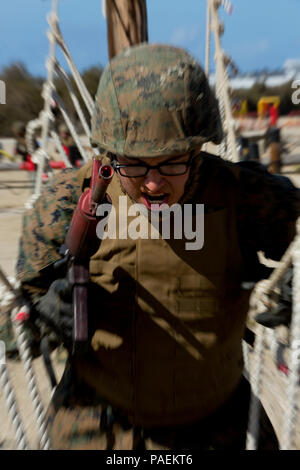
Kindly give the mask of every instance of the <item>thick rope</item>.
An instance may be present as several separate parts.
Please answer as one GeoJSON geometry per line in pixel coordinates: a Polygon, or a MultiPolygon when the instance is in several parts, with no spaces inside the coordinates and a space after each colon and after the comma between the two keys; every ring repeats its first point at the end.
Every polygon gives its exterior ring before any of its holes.
{"type": "MultiPolygon", "coordinates": [[[[54,118],[51,110],[51,106],[54,98],[58,104],[74,140],[77,145],[82,156],[87,162],[88,158],[78,138],[72,123],[66,112],[62,101],[59,96],[55,93],[53,79],[55,71],[64,80],[69,90],[74,105],[85,131],[89,137],[90,131],[80,107],[79,103],[74,93],[70,82],[66,74],[63,70],[57,63],[55,57],[55,38],[54,34],[49,33],[50,51],[47,63],[48,76],[43,88],[44,108],[40,114],[39,118],[29,123],[26,134],[28,147],[38,168],[34,194],[25,205],[26,209],[32,208],[34,204],[39,197],[41,192],[42,176],[44,170],[45,162],[49,159],[47,150],[48,148],[48,136],[51,124],[53,124],[54,118]],[[42,127],[41,148],[35,150],[33,142],[34,140],[34,132],[38,127],[42,127]]],[[[22,322],[14,322],[14,328],[18,350],[23,363],[25,375],[27,380],[29,394],[31,399],[36,419],[38,433],[40,440],[40,448],[46,450],[50,448],[50,443],[46,428],[45,415],[38,389],[32,364],[31,353],[22,322]]],[[[1,381],[4,392],[9,413],[12,418],[13,423],[16,433],[17,445],[19,449],[24,449],[28,447],[20,416],[17,407],[13,388],[10,384],[8,375],[5,364],[1,368],[1,381]]],[[[81,79],[75,82],[80,86],[83,97],[87,103],[88,109],[91,115],[93,103],[81,79]]],[[[53,130],[50,132],[56,143],[66,165],[71,166],[66,156],[56,132],[53,130]]],[[[53,11],[51,17],[53,24],[57,23],[57,1],[53,0],[53,11]]],[[[5,301],[11,301],[12,291],[5,296],[5,301]]],[[[6,284],[6,279],[1,278],[8,289],[12,286],[6,284]]]]}
{"type": "Polygon", "coordinates": [[[221,4],[224,8],[227,14],[232,14],[233,12],[233,6],[229,0],[221,0],[221,4]]]}
{"type": "Polygon", "coordinates": [[[229,91],[229,80],[226,66],[225,65],[225,55],[221,46],[220,35],[224,33],[224,28],[219,19],[218,9],[221,4],[220,0],[207,0],[207,4],[210,11],[211,20],[210,24],[214,37],[215,46],[216,76],[216,92],[219,103],[222,122],[226,136],[226,139],[221,144],[218,151],[222,157],[235,162],[239,161],[239,158],[237,150],[237,142],[235,132],[235,125],[232,114],[229,91]]]}
{"type": "Polygon", "coordinates": [[[26,133],[28,145],[28,147],[32,152],[33,160],[38,166],[35,185],[34,194],[27,203],[27,208],[31,208],[41,193],[42,185],[42,180],[45,164],[49,159],[48,152],[48,138],[49,130],[56,143],[59,151],[67,167],[70,166],[65,154],[62,150],[62,145],[58,143],[58,137],[54,132],[53,126],[54,118],[51,108],[54,100],[57,103],[73,138],[83,159],[87,162],[89,158],[81,143],[74,126],[67,113],[63,102],[55,90],[53,78],[55,74],[62,78],[68,89],[73,103],[86,135],[90,137],[90,129],[88,125],[72,86],[70,79],[64,70],[57,61],[55,56],[56,44],[60,47],[65,57],[82,98],[91,117],[94,107],[93,101],[76,67],[68,49],[64,41],[58,25],[57,4],[57,0],[53,0],[53,8],[48,20],[51,30],[46,33],[50,43],[49,56],[46,63],[47,73],[47,80],[43,88],[44,108],[38,119],[30,122],[26,133]],[[42,127],[41,148],[34,152],[33,137],[34,130],[38,127],[42,127]]]}
{"type": "Polygon", "coordinates": [[[60,110],[64,119],[77,146],[79,151],[85,162],[88,162],[90,159],[83,147],[78,136],[74,126],[70,118],[69,117],[64,105],[63,101],[60,97],[56,92],[53,92],[53,97],[57,103],[60,110]]]}
{"type": "MultiPolygon", "coordinates": [[[[45,422],[45,417],[34,374],[32,365],[31,352],[26,337],[22,321],[14,321],[15,314],[18,309],[12,307],[17,301],[17,291],[18,285],[17,281],[8,279],[2,270],[0,270],[0,279],[3,283],[0,289],[1,300],[0,305],[1,309],[6,308],[12,309],[12,316],[14,331],[17,345],[20,356],[24,366],[25,375],[27,380],[29,392],[36,416],[38,427],[38,431],[40,439],[40,449],[47,450],[50,446],[47,434],[45,422]]],[[[12,405],[12,401],[15,400],[13,388],[10,384],[7,369],[0,372],[3,376],[2,383],[2,388],[6,387],[5,394],[8,411],[12,406],[13,410],[8,412],[18,424],[17,442],[21,434],[20,424],[22,420],[17,407],[12,405]]],[[[28,314],[28,308],[22,307],[23,312],[28,314]]],[[[24,443],[18,444],[18,447],[24,443]]]]}
{"type": "Polygon", "coordinates": [[[58,76],[62,78],[68,89],[71,98],[77,113],[82,125],[86,135],[90,138],[91,132],[81,108],[78,100],[76,96],[70,80],[67,74],[57,61],[56,60],[55,67],[55,71],[58,76]]]}
{"type": "Polygon", "coordinates": [[[211,26],[210,21],[211,23],[210,14],[210,9],[208,4],[207,2],[206,23],[206,38],[205,57],[205,73],[207,77],[208,78],[209,78],[210,70],[210,60],[211,40],[211,26]]]}
{"type": "Polygon", "coordinates": [[[297,236],[293,248],[292,260],[294,269],[293,284],[293,313],[290,334],[291,338],[289,368],[289,379],[287,393],[287,400],[288,404],[283,433],[282,450],[291,450],[295,449],[295,444],[294,442],[296,419],[298,409],[297,405],[298,401],[297,399],[299,392],[300,347],[300,217],[297,223],[297,236]]]}
{"type": "MultiPolygon", "coordinates": [[[[22,421],[14,391],[8,372],[6,362],[5,351],[0,351],[0,353],[3,352],[3,356],[0,357],[0,385],[3,392],[8,414],[11,420],[13,428],[15,432],[16,443],[19,450],[24,450],[28,449],[28,444],[22,421]]],[[[0,306],[1,310],[12,308],[16,297],[15,287],[10,279],[8,279],[2,270],[0,270],[1,275],[0,280],[2,284],[0,282],[0,306]]]]}
{"type": "Polygon", "coordinates": [[[277,267],[273,271],[271,275],[268,280],[264,281],[262,285],[258,287],[256,296],[255,297],[256,302],[260,302],[269,295],[274,289],[292,263],[292,255],[295,245],[296,241],[294,240],[290,245],[281,259],[277,267]]]}
{"type": "MultiPolygon", "coordinates": [[[[76,68],[59,29],[57,13],[54,12],[48,19],[52,30],[49,34],[50,46],[50,59],[48,63],[48,81],[44,89],[45,106],[42,116],[44,135],[49,132],[49,124],[53,118],[49,104],[54,94],[61,109],[66,122],[76,143],[84,159],[85,152],[80,150],[80,141],[78,146],[76,130],[71,131],[72,125],[66,113],[61,99],[55,93],[53,83],[50,79],[54,72],[63,78],[69,90],[74,105],[88,137],[90,132],[76,97],[72,88],[71,83],[64,70],[60,67],[51,51],[56,42],[61,47],[79,90],[90,115],[92,114],[94,104],[88,91],[76,68]]],[[[207,26],[207,36],[213,31],[216,47],[216,87],[219,100],[221,117],[226,131],[226,141],[221,144],[219,151],[223,157],[228,159],[232,156],[234,161],[238,161],[236,139],[230,104],[229,91],[229,80],[225,60],[225,55],[221,48],[220,37],[222,29],[218,16],[217,8],[222,5],[228,13],[232,13],[232,6],[228,0],[207,0],[208,9],[207,26]]],[[[255,449],[257,445],[257,439],[259,428],[259,398],[263,372],[264,335],[265,330],[262,326],[257,332],[254,354],[255,362],[251,376],[252,384],[252,398],[250,407],[249,428],[247,439],[247,449],[255,449]]],[[[297,386],[298,376],[296,372],[291,378],[289,389],[289,416],[286,422],[285,438],[284,447],[290,448],[293,435],[293,424],[294,420],[297,386]]],[[[269,293],[276,285],[290,263],[292,247],[291,246],[289,256],[283,257],[280,265],[273,273],[269,280],[268,286],[263,295],[269,293]]],[[[293,322],[294,331],[293,335],[291,361],[293,370],[298,369],[299,359],[299,345],[296,340],[300,337],[298,320],[293,322]]],[[[209,68],[210,43],[206,49],[206,69],[209,68]]],[[[40,413],[41,409],[37,406],[37,420],[41,425],[43,413],[40,413]]],[[[47,442],[43,428],[40,428],[40,435],[44,445],[47,442]]],[[[43,163],[48,156],[46,150],[42,155],[37,153],[43,163]]],[[[249,348],[245,348],[243,343],[243,348],[247,365],[249,348]]],[[[269,340],[274,350],[274,335],[268,335],[269,340]]],[[[39,196],[40,192],[38,190],[31,201],[30,206],[39,196]]],[[[51,134],[56,143],[59,138],[53,130],[51,134]]],[[[28,380],[31,387],[33,382],[28,372],[28,380]]],[[[61,154],[62,146],[57,145],[61,154]]],[[[298,280],[296,284],[300,287],[298,280]]],[[[37,398],[35,394],[36,403],[37,398]]]]}
{"type": "MultiPolygon", "coordinates": [[[[294,439],[297,414],[298,413],[297,400],[299,389],[300,349],[300,219],[297,220],[297,235],[286,251],[277,267],[272,273],[269,279],[261,283],[256,289],[254,300],[256,310],[267,304],[269,295],[275,288],[289,266],[293,263],[294,267],[293,290],[293,313],[290,331],[291,342],[290,347],[289,374],[287,392],[287,409],[284,421],[282,444],[281,449],[287,450],[295,448],[294,439]]],[[[256,333],[258,342],[255,360],[256,374],[262,375],[261,371],[257,372],[257,368],[261,368],[262,357],[261,354],[263,354],[261,341],[262,341],[261,335],[265,335],[274,359],[278,349],[278,342],[274,331],[259,325],[256,333]]],[[[251,434],[256,432],[255,420],[258,419],[255,404],[250,408],[249,433],[247,444],[247,449],[254,449],[256,444],[251,434]]],[[[256,382],[257,378],[251,378],[253,387],[257,387],[256,382]]]]}
{"type": "Polygon", "coordinates": [[[72,168],[72,166],[68,157],[63,147],[59,137],[57,133],[53,129],[50,133],[51,136],[55,143],[61,157],[65,164],[67,168],[72,168]]]}
{"type": "Polygon", "coordinates": [[[223,128],[225,135],[223,138],[222,142],[218,145],[217,149],[217,153],[221,158],[226,159],[226,141],[228,137],[226,122],[226,115],[223,94],[223,82],[221,78],[220,77],[221,73],[218,59],[216,59],[217,64],[216,73],[216,95],[218,100],[219,106],[220,116],[223,128]]]}
{"type": "Polygon", "coordinates": [[[52,31],[52,35],[56,42],[60,47],[65,57],[73,76],[77,86],[85,103],[86,107],[89,112],[90,116],[92,116],[94,105],[93,100],[88,90],[77,69],[69,51],[65,43],[61,32],[59,28],[57,14],[55,15],[51,14],[48,18],[49,25],[51,26],[52,31]]]}
{"type": "MultiPolygon", "coordinates": [[[[47,81],[44,85],[43,91],[44,103],[44,109],[42,115],[42,124],[41,147],[42,152],[35,152],[39,157],[38,164],[34,194],[38,196],[41,194],[42,180],[42,174],[43,176],[45,162],[48,157],[48,137],[50,122],[54,118],[51,111],[52,93],[54,72],[55,42],[53,36],[50,40],[50,44],[49,59],[51,59],[47,61],[47,68],[48,72],[47,81]]],[[[57,6],[56,2],[53,4],[57,6]]]]}

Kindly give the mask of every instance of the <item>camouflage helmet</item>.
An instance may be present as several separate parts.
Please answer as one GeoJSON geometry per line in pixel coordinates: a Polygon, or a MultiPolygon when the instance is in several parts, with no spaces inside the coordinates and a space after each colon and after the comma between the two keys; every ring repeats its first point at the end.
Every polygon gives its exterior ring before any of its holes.
{"type": "Polygon", "coordinates": [[[96,96],[92,124],[91,143],[107,152],[132,157],[147,157],[181,155],[199,147],[205,142],[210,141],[220,143],[222,136],[222,130],[217,102],[199,63],[185,50],[166,45],[141,44],[123,51],[110,62],[103,71],[96,96]]]}

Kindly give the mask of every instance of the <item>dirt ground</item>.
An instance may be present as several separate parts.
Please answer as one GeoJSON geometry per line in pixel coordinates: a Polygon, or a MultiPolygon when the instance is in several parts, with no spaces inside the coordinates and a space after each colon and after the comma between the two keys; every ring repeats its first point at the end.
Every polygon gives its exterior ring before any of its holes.
{"type": "MultiPolygon", "coordinates": [[[[25,172],[0,171],[0,178],[0,267],[7,275],[13,277],[18,248],[19,238],[21,232],[24,204],[29,198],[32,192],[31,187],[31,175],[25,172]]],[[[277,371],[270,353],[267,350],[265,362],[265,375],[262,400],[281,441],[282,435],[284,416],[287,404],[286,392],[287,388],[287,380],[285,376],[277,371]]],[[[33,415],[31,400],[27,392],[27,387],[22,364],[17,361],[7,360],[8,372],[14,387],[18,405],[22,415],[24,425],[29,441],[29,448],[38,449],[38,441],[36,427],[36,422],[33,415]]],[[[15,432],[12,426],[6,409],[3,391],[0,389],[0,449],[16,449],[15,432]]],[[[48,405],[51,395],[51,390],[42,361],[39,357],[34,362],[34,367],[37,373],[38,384],[44,407],[48,405]]],[[[286,132],[287,141],[290,146],[291,154],[300,157],[300,126],[294,138],[295,133],[290,133],[289,128],[286,132]]],[[[300,184],[300,165],[295,164],[284,167],[282,172],[289,177],[299,188],[300,184]]],[[[54,366],[59,379],[63,369],[63,361],[56,351],[52,355],[54,366]]],[[[300,424],[297,428],[296,443],[296,448],[300,450],[300,424]]],[[[250,360],[253,355],[250,351],[250,360]]]]}

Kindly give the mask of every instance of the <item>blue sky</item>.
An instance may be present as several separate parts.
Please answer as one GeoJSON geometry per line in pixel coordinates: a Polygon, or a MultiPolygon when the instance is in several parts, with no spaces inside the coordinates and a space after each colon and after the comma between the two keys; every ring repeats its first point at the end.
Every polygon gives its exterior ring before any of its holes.
{"type": "MultiPolygon", "coordinates": [[[[225,33],[222,40],[223,48],[234,60],[240,70],[244,72],[265,68],[273,69],[281,67],[288,58],[300,58],[300,0],[232,0],[234,8],[233,15],[229,16],[222,11],[222,16],[225,21],[225,33]]],[[[23,61],[32,74],[45,75],[45,62],[49,47],[46,35],[47,27],[46,14],[51,8],[51,0],[2,0],[0,8],[1,19],[0,30],[0,69],[14,61],[23,61]]],[[[205,0],[147,0],[149,38],[150,42],[164,42],[184,47],[203,63],[205,47],[205,0]]],[[[92,65],[107,63],[106,23],[102,15],[101,0],[59,0],[59,8],[60,26],[69,48],[80,71],[92,65]]]]}

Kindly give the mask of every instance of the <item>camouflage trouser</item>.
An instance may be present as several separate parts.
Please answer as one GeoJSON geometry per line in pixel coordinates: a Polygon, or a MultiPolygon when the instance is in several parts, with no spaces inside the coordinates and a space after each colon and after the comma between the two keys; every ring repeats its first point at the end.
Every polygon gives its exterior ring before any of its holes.
{"type": "MultiPolygon", "coordinates": [[[[244,378],[240,385],[227,403],[213,415],[201,421],[186,426],[167,428],[146,428],[132,427],[119,412],[106,405],[92,406],[61,406],[57,409],[52,405],[48,411],[48,426],[52,449],[93,450],[103,450],[108,449],[119,450],[142,449],[153,450],[241,450],[245,449],[246,432],[248,423],[248,412],[250,392],[249,384],[244,378]]],[[[260,433],[258,449],[278,450],[278,443],[271,424],[264,410],[261,408],[260,433]]]]}

